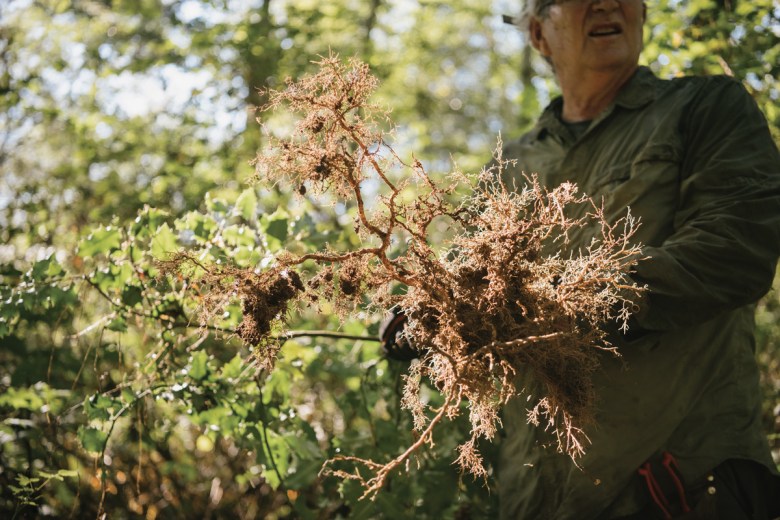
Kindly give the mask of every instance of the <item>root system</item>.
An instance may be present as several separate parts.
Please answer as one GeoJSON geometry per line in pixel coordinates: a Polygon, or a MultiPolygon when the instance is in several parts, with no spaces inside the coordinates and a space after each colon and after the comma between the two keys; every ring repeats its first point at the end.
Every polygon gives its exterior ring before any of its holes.
{"type": "MultiPolygon", "coordinates": [[[[326,463],[325,472],[363,482],[367,497],[381,490],[389,474],[404,464],[415,451],[434,442],[435,427],[461,413],[461,402],[467,402],[472,432],[457,451],[457,464],[478,477],[486,475],[477,445],[480,439],[492,440],[498,430],[500,407],[522,391],[516,381],[529,374],[545,388],[528,420],[554,432],[560,449],[576,460],[588,443],[583,430],[592,416],[594,397],[591,376],[603,351],[615,352],[607,341],[606,326],[617,321],[625,325],[633,299],[641,290],[627,276],[640,250],[631,240],[636,224],[629,215],[619,222],[607,222],[599,208],[568,183],[547,191],[530,175],[522,188],[506,186],[498,180],[507,164],[497,152],[493,167],[473,176],[452,171],[443,187],[432,181],[419,160],[403,161],[389,145],[379,123],[387,125],[388,112],[368,102],[377,83],[364,63],[330,56],[317,62],[318,72],[298,81],[288,80],[285,90],[268,91],[268,111],[285,107],[300,116],[292,135],[281,139],[268,132],[269,145],[256,157],[257,181],[285,185],[303,197],[327,193],[357,208],[354,227],[365,246],[348,251],[326,250],[299,256],[281,254],[272,268],[261,272],[231,267],[200,266],[204,283],[212,289],[204,295],[202,321],[215,317],[231,298],[241,301],[244,316],[237,333],[247,344],[262,344],[293,302],[330,301],[343,312],[351,312],[369,295],[379,311],[397,305],[408,317],[406,337],[423,352],[421,359],[411,365],[402,403],[413,415],[418,440],[395,459],[383,463],[344,456],[326,463]],[[432,244],[431,223],[444,218],[458,231],[450,243],[432,244]],[[595,229],[594,240],[586,250],[570,251],[568,237],[572,229],[595,229]],[[444,405],[433,411],[420,400],[419,387],[426,380],[444,396],[444,405]],[[365,179],[377,180],[384,190],[373,204],[365,203],[365,179]],[[455,190],[472,193],[456,205],[448,202],[455,190]],[[404,295],[391,295],[391,286],[401,284],[408,288],[404,295]],[[403,252],[391,254],[393,243],[409,244],[403,252]],[[303,263],[317,267],[302,281],[303,263]],[[413,189],[415,198],[401,196],[407,187],[413,189]],[[365,477],[359,467],[368,468],[373,476],[365,477]]],[[[185,255],[175,260],[176,270],[193,260],[185,255]]]]}

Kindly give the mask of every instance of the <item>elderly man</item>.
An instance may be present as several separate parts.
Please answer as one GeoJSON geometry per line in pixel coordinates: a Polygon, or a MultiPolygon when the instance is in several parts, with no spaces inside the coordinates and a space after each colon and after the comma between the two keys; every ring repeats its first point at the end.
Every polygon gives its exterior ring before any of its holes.
{"type": "MultiPolygon", "coordinates": [[[[760,422],[761,404],[754,350],[754,304],[771,286],[780,247],[780,157],[761,113],[739,82],[724,76],[660,80],[639,64],[647,6],[640,0],[528,0],[520,24],[539,53],[550,63],[563,95],[548,106],[531,132],[506,147],[504,157],[518,160],[517,166],[506,173],[506,182],[522,182],[522,173],[538,173],[541,183],[551,188],[566,180],[575,181],[586,194],[603,203],[608,218],[618,220],[628,209],[642,221],[635,239],[643,244],[646,259],[637,263],[635,278],[649,289],[627,335],[615,335],[622,359],[605,358],[595,380],[598,394],[597,423],[586,430],[591,442],[577,468],[569,458],[546,447],[545,433],[526,424],[526,401],[517,399],[504,410],[504,435],[499,475],[501,511],[504,518],[552,519],[627,518],[774,518],[780,489],[760,422]]],[[[575,246],[586,246],[595,230],[585,230],[573,239],[575,246]]],[[[523,382],[530,391],[535,382],[523,382]]]]}

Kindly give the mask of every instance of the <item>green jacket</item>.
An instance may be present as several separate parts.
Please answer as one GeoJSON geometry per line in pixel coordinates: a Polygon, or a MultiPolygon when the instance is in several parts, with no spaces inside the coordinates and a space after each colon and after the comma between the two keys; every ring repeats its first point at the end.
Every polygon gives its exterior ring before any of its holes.
{"type": "MultiPolygon", "coordinates": [[[[642,221],[635,238],[648,258],[638,264],[635,279],[649,286],[648,296],[634,320],[630,336],[617,338],[621,359],[605,354],[595,381],[597,388],[597,424],[585,430],[591,442],[576,468],[566,456],[541,447],[546,433],[526,424],[527,399],[515,399],[505,409],[499,481],[502,518],[557,519],[607,518],[633,513],[649,500],[635,471],[650,457],[667,450],[676,456],[685,482],[693,483],[726,458],[749,458],[774,467],[760,422],[761,399],[754,353],[754,303],[770,289],[780,248],[780,156],[761,113],[741,84],[727,77],[703,77],[660,80],[647,68],[640,68],[610,107],[596,119],[578,139],[559,119],[562,99],[553,100],[531,132],[505,147],[504,158],[518,160],[517,166],[504,172],[504,182],[523,183],[522,173],[538,173],[541,183],[550,188],[568,180],[576,182],[582,191],[603,204],[608,218],[616,221],[630,211],[642,221]]],[[[589,228],[572,237],[576,246],[586,245],[595,231],[589,228]]],[[[534,381],[523,381],[533,394],[534,381]]]]}

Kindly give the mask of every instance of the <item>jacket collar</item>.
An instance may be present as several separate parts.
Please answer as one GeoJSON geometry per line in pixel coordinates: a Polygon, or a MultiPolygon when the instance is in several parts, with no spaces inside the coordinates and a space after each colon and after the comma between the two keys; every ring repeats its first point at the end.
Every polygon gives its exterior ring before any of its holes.
{"type": "Polygon", "coordinates": [[[615,101],[615,105],[630,109],[636,109],[644,106],[656,99],[658,93],[657,88],[661,81],[653,73],[648,67],[640,66],[624,88],[619,93],[615,101]]]}
{"type": "MultiPolygon", "coordinates": [[[[653,73],[648,67],[640,66],[632,77],[619,93],[613,104],[597,117],[596,121],[602,120],[612,112],[616,105],[630,110],[641,108],[656,98],[658,86],[661,81],[653,73]]],[[[543,112],[531,133],[534,140],[543,138],[547,132],[556,135],[568,135],[569,131],[562,122],[561,117],[563,98],[559,96],[550,102],[543,112]]]]}

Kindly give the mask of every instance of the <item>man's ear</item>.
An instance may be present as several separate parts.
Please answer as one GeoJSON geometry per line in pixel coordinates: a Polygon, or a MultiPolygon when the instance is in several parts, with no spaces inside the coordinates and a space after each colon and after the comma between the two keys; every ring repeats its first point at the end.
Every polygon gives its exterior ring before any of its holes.
{"type": "Polygon", "coordinates": [[[541,20],[537,18],[531,18],[529,25],[529,35],[532,46],[543,56],[549,56],[549,47],[543,33],[541,20]]]}

